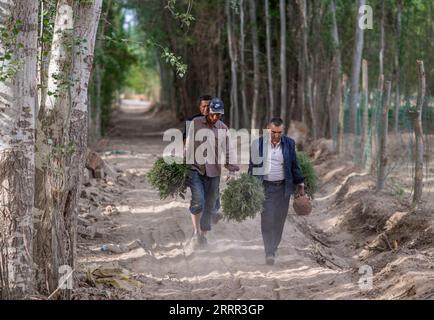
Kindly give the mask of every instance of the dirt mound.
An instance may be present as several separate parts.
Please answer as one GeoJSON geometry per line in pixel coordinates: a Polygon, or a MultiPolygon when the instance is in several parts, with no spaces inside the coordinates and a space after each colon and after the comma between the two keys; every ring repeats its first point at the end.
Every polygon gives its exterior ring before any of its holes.
{"type": "Polygon", "coordinates": [[[330,158],[332,158],[335,153],[335,145],[333,141],[334,140],[330,140],[322,138],[311,143],[306,149],[306,151],[311,158],[314,162],[317,165],[330,160],[330,158]]]}
{"type": "Polygon", "coordinates": [[[353,173],[345,178],[338,190],[330,212],[338,218],[334,232],[337,237],[343,233],[349,234],[345,247],[346,255],[352,255],[358,259],[360,264],[368,266],[373,270],[373,288],[365,293],[368,298],[383,299],[425,299],[433,298],[434,278],[433,272],[434,266],[434,212],[428,208],[423,208],[415,210],[395,196],[392,190],[379,193],[375,193],[375,181],[371,176],[353,173]]]}
{"type": "Polygon", "coordinates": [[[307,143],[308,139],[309,130],[305,123],[297,121],[292,121],[289,127],[287,132],[288,136],[295,140],[297,148],[297,150],[302,151],[304,151],[307,143]]]}

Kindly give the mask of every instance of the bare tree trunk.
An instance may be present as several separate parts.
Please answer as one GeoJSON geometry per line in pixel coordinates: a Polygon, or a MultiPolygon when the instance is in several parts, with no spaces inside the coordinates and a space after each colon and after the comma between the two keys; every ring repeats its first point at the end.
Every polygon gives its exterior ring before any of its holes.
{"type": "MultiPolygon", "coordinates": [[[[65,221],[65,233],[70,245],[67,258],[67,263],[71,268],[75,269],[77,219],[78,211],[77,212],[81,184],[86,158],[88,129],[87,125],[88,111],[88,89],[90,76],[93,64],[95,42],[99,20],[101,12],[102,0],[93,0],[93,3],[80,2],[75,13],[74,34],[74,38],[85,40],[81,45],[74,50],[73,63],[73,77],[77,80],[72,89],[72,107],[69,137],[75,152],[68,159],[69,174],[68,187],[65,206],[62,210],[65,221]]],[[[70,298],[70,290],[65,290],[63,298],[70,298]]]]}
{"type": "Polygon", "coordinates": [[[7,51],[11,56],[11,60],[4,60],[0,72],[0,201],[0,299],[22,299],[33,293],[33,269],[32,246],[33,222],[34,176],[35,114],[38,102],[37,91],[37,63],[38,51],[37,47],[38,27],[38,0],[1,0],[2,13],[0,26],[6,30],[18,30],[8,38],[3,36],[0,46],[0,53],[4,55],[7,51]],[[14,61],[18,62],[18,67],[13,66],[14,61]]]}
{"type": "Polygon", "coordinates": [[[253,61],[254,68],[253,91],[252,113],[251,124],[251,129],[256,129],[258,125],[258,105],[260,85],[259,55],[259,43],[257,25],[257,15],[256,4],[255,0],[249,0],[249,7],[250,17],[252,28],[251,32],[252,32],[253,61]]]}
{"type": "Polygon", "coordinates": [[[365,167],[370,165],[370,160],[368,159],[372,153],[369,149],[371,146],[369,142],[369,99],[368,76],[368,62],[365,60],[363,60],[362,69],[362,102],[363,113],[362,130],[361,150],[362,152],[362,163],[365,167]]]}
{"type": "MultiPolygon", "coordinates": [[[[336,137],[333,133],[332,129],[336,127],[339,120],[338,115],[338,109],[342,102],[342,61],[340,43],[339,34],[336,17],[336,5],[335,0],[331,0],[331,9],[333,24],[332,31],[334,50],[334,72],[333,83],[334,81],[333,90],[333,96],[331,100],[332,102],[330,107],[331,111],[330,119],[331,137],[336,141],[336,137]]],[[[337,147],[337,149],[341,149],[341,147],[337,147]]]]}
{"type": "Polygon", "coordinates": [[[338,117],[337,138],[337,147],[336,149],[338,154],[342,153],[344,149],[344,107],[346,87],[347,80],[347,76],[343,75],[341,79],[339,88],[340,92],[341,98],[339,101],[338,112],[338,117]]]}
{"type": "Polygon", "coordinates": [[[414,125],[416,143],[415,162],[414,192],[413,203],[414,206],[418,204],[422,198],[423,190],[423,167],[424,145],[422,122],[423,107],[425,102],[426,86],[426,78],[424,65],[424,61],[418,61],[419,71],[419,88],[416,111],[411,114],[413,119],[414,125]]]}
{"type": "MultiPolygon", "coordinates": [[[[362,55],[364,43],[364,30],[359,27],[359,22],[362,16],[359,12],[356,24],[355,43],[353,55],[352,68],[351,83],[350,106],[350,133],[356,134],[357,122],[357,103],[359,92],[360,76],[362,55]]],[[[358,0],[358,9],[365,4],[365,0],[358,0]]]]}
{"type": "Polygon", "coordinates": [[[245,11],[244,0],[240,0],[240,58],[241,62],[240,66],[241,80],[241,90],[242,104],[243,122],[241,126],[242,128],[246,128],[249,124],[248,111],[247,106],[246,87],[245,89],[246,84],[245,63],[245,11]]]}
{"type": "Polygon", "coordinates": [[[400,89],[401,67],[401,36],[402,14],[402,0],[397,0],[397,15],[396,36],[396,40],[397,46],[395,56],[396,83],[395,99],[394,122],[394,129],[395,135],[398,135],[399,129],[399,115],[401,96],[400,89]]]}
{"type": "Polygon", "coordinates": [[[231,63],[231,117],[231,123],[230,127],[237,129],[239,128],[238,109],[238,79],[237,75],[238,61],[238,55],[237,55],[233,38],[232,18],[232,14],[230,8],[230,0],[226,0],[225,11],[226,12],[227,24],[228,46],[231,63]]]}
{"type": "MultiPolygon", "coordinates": [[[[91,141],[94,142],[98,141],[101,137],[102,131],[101,125],[102,105],[102,82],[103,72],[102,68],[101,63],[97,60],[95,64],[95,68],[93,72],[94,83],[95,89],[95,102],[94,109],[93,124],[91,130],[92,138],[91,136],[91,141]]],[[[96,50],[103,50],[103,44],[107,22],[107,18],[112,7],[113,0],[107,0],[100,29],[98,31],[96,42],[96,50]]]]}
{"type": "Polygon", "coordinates": [[[378,164],[377,181],[377,185],[376,192],[383,191],[386,177],[386,168],[388,159],[387,158],[387,146],[388,124],[388,114],[390,105],[391,87],[391,82],[387,80],[386,85],[386,90],[383,101],[382,120],[381,118],[382,124],[381,129],[379,133],[379,147],[378,164]]]}
{"type": "Polygon", "coordinates": [[[307,13],[307,4],[306,0],[299,0],[299,5],[301,14],[302,24],[302,47],[304,59],[303,58],[304,66],[303,64],[304,74],[304,100],[306,105],[304,111],[307,116],[307,124],[311,131],[311,135],[315,140],[317,137],[317,126],[315,116],[313,109],[313,98],[312,94],[313,78],[313,64],[310,60],[308,46],[308,36],[307,13]]]}
{"type": "Polygon", "coordinates": [[[380,41],[379,62],[379,74],[382,75],[384,74],[384,62],[385,42],[385,1],[381,0],[381,12],[380,33],[380,41]]]}
{"type": "MultiPolygon", "coordinates": [[[[224,77],[225,73],[224,66],[224,46],[220,45],[218,47],[218,70],[217,91],[217,96],[220,97],[222,96],[222,93],[224,85],[224,77]]],[[[218,42],[221,43],[222,37],[222,30],[219,28],[218,34],[219,32],[218,40],[219,38],[218,42]]]]}
{"type": "Polygon", "coordinates": [[[287,81],[287,67],[286,50],[287,44],[286,46],[287,41],[286,28],[286,0],[279,0],[280,16],[280,35],[281,39],[280,44],[280,64],[281,86],[281,106],[280,117],[285,121],[287,114],[287,86],[288,88],[287,81]]]}
{"type": "Polygon", "coordinates": [[[66,165],[66,155],[71,152],[71,146],[68,137],[71,108],[71,94],[72,58],[73,54],[71,48],[73,44],[73,14],[74,0],[60,0],[58,4],[49,66],[48,95],[45,106],[41,106],[38,116],[37,123],[36,156],[35,199],[35,228],[33,256],[37,266],[36,275],[36,284],[39,291],[45,293],[53,292],[57,288],[59,277],[59,267],[68,264],[68,257],[72,248],[72,239],[68,238],[65,231],[66,227],[62,209],[67,201],[66,194],[68,171],[66,165]]]}
{"type": "Polygon", "coordinates": [[[270,23],[271,23],[270,19],[269,4],[269,0],[265,0],[266,27],[266,36],[267,58],[267,69],[268,87],[270,106],[270,112],[269,114],[270,118],[275,116],[274,115],[275,111],[274,94],[274,88],[272,72],[272,63],[271,40],[271,30],[270,23]]]}
{"type": "Polygon", "coordinates": [[[379,154],[379,136],[378,132],[379,128],[379,120],[380,110],[382,110],[382,105],[384,93],[384,75],[380,75],[379,78],[378,86],[375,92],[375,96],[373,106],[372,118],[371,123],[371,133],[370,137],[371,143],[371,164],[370,171],[372,175],[376,172],[377,166],[375,166],[377,160],[374,160],[374,158],[377,159],[379,154]]]}

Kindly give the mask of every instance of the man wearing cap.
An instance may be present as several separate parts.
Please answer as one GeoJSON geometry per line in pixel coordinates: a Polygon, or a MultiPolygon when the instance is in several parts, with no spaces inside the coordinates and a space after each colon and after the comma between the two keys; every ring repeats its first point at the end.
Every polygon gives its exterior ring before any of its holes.
{"type": "Polygon", "coordinates": [[[266,265],[273,265],[275,261],[276,252],[281,241],[283,231],[289,207],[290,197],[294,192],[294,186],[298,185],[298,194],[304,195],[304,180],[297,160],[295,146],[295,141],[284,134],[285,129],[283,122],[280,118],[273,118],[268,125],[266,134],[254,142],[252,146],[251,158],[249,168],[249,174],[256,176],[262,181],[265,193],[265,199],[261,216],[261,229],[264,245],[266,261],[266,265]],[[253,161],[252,155],[259,155],[257,161],[253,161]]]}
{"type": "MultiPolygon", "coordinates": [[[[208,95],[201,95],[198,100],[199,104],[198,108],[200,112],[187,119],[186,124],[185,131],[184,129],[183,136],[184,142],[186,141],[186,137],[188,129],[188,124],[189,124],[195,119],[200,117],[207,116],[207,115],[209,111],[209,104],[212,100],[212,96],[208,95]]],[[[217,224],[223,217],[223,216],[219,211],[219,210],[221,206],[220,201],[220,197],[218,197],[216,201],[215,209],[212,215],[212,222],[213,224],[217,224]]],[[[191,190],[192,194],[196,190],[191,190]]]]}
{"type": "Polygon", "coordinates": [[[219,151],[221,146],[225,146],[225,167],[233,174],[240,169],[238,166],[229,162],[230,156],[231,149],[227,135],[228,127],[220,120],[224,112],[224,103],[219,99],[214,97],[209,104],[209,111],[206,116],[195,118],[190,124],[187,136],[187,157],[194,157],[193,163],[190,167],[188,178],[187,180],[192,192],[192,198],[190,206],[190,210],[194,232],[194,240],[200,245],[207,244],[206,233],[211,231],[211,219],[216,210],[216,202],[219,197],[219,188],[221,172],[221,163],[219,163],[219,151]],[[205,161],[197,159],[196,152],[199,147],[203,149],[203,145],[208,146],[207,153],[210,151],[212,155],[206,155],[205,161]],[[199,131],[202,133],[206,132],[212,139],[207,138],[205,142],[201,141],[196,141],[195,137],[199,131]],[[223,135],[225,141],[220,141],[223,135]]]}

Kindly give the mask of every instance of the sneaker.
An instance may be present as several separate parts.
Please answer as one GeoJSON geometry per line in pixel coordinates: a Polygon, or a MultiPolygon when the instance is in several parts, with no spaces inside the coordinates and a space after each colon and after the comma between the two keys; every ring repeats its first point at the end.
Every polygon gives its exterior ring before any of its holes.
{"type": "Polygon", "coordinates": [[[266,259],[266,264],[270,266],[274,265],[275,261],[275,257],[273,256],[267,256],[266,259]]]}
{"type": "Polygon", "coordinates": [[[219,213],[216,213],[212,215],[212,222],[215,226],[222,218],[223,220],[223,214],[219,213]]]}

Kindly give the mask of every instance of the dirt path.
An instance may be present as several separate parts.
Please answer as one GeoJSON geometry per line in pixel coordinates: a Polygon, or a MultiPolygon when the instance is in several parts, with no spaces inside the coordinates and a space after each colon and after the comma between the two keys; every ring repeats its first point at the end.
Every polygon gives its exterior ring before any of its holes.
{"type": "Polygon", "coordinates": [[[275,266],[265,266],[259,218],[239,224],[221,221],[208,236],[209,244],[206,249],[193,250],[189,242],[192,232],[188,208],[190,192],[186,201],[180,200],[159,201],[158,194],[147,184],[144,175],[164,149],[161,133],[170,125],[170,121],[144,113],[148,104],[127,101],[116,116],[110,136],[101,146],[99,150],[106,162],[126,173],[130,178],[131,185],[126,187],[112,199],[119,207],[120,214],[112,217],[114,223],[117,227],[104,239],[82,242],[80,263],[83,267],[96,266],[106,266],[121,267],[131,271],[137,279],[145,284],[130,296],[139,299],[361,299],[366,298],[359,288],[358,263],[350,257],[343,258],[347,240],[344,235],[331,238],[327,233],[336,221],[326,212],[335,199],[333,195],[339,183],[328,182],[319,192],[313,214],[307,218],[295,217],[291,208],[275,266]],[[104,243],[127,244],[139,239],[141,246],[123,253],[108,253],[98,250],[104,243]]]}

